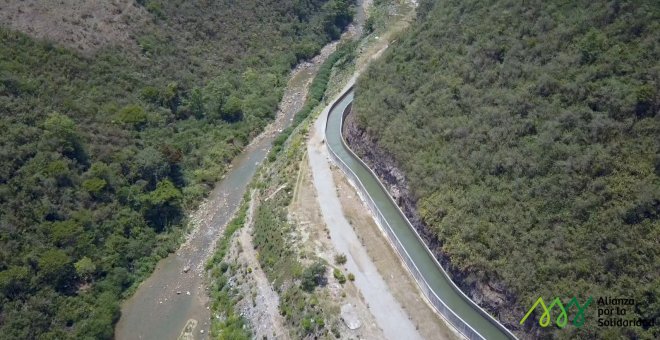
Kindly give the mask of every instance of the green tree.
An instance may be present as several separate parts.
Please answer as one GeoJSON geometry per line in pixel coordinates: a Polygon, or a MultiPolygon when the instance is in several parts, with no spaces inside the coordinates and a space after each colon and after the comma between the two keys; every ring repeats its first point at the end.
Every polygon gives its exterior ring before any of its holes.
{"type": "Polygon", "coordinates": [[[84,231],[83,227],[77,222],[73,220],[67,220],[65,221],[58,221],[53,223],[50,232],[50,236],[54,244],[59,247],[69,247],[74,246],[84,231]]]}
{"type": "Polygon", "coordinates": [[[29,268],[22,266],[12,266],[5,270],[0,272],[0,292],[6,296],[12,298],[27,290],[30,276],[29,275],[29,268]]]}
{"type": "Polygon", "coordinates": [[[54,150],[69,158],[78,160],[80,162],[85,162],[87,158],[82,139],[77,130],[75,122],[65,115],[55,112],[48,116],[44,123],[45,135],[46,143],[54,150]]]}
{"type": "Polygon", "coordinates": [[[234,95],[228,97],[227,102],[222,105],[220,118],[230,123],[240,121],[243,117],[243,112],[242,103],[241,99],[234,95]]]}
{"type": "Polygon", "coordinates": [[[51,285],[61,291],[70,289],[74,279],[74,269],[69,256],[64,251],[57,249],[48,249],[41,254],[38,259],[38,263],[39,275],[43,281],[51,285]]]}
{"type": "Polygon", "coordinates": [[[106,187],[107,183],[104,179],[98,178],[90,178],[92,179],[88,179],[83,182],[83,188],[87,191],[94,197],[100,197],[100,196],[102,192],[106,187]]]}
{"type": "Polygon", "coordinates": [[[141,106],[133,104],[134,105],[129,105],[120,110],[117,116],[118,119],[121,123],[133,126],[134,127],[139,130],[144,128],[148,120],[147,115],[145,111],[141,106]]]}
{"type": "Polygon", "coordinates": [[[158,89],[154,86],[147,86],[142,89],[140,96],[141,98],[149,103],[158,105],[160,100],[160,97],[158,89]]]}
{"type": "Polygon", "coordinates": [[[181,205],[182,195],[180,190],[169,180],[165,180],[158,183],[156,189],[149,193],[145,194],[143,200],[145,204],[145,219],[157,230],[161,230],[169,224],[172,223],[176,223],[181,217],[181,205]]]}
{"type": "Polygon", "coordinates": [[[180,90],[178,84],[175,82],[170,82],[166,87],[163,92],[162,96],[163,104],[164,105],[169,108],[172,113],[176,115],[178,108],[181,103],[180,90]]]}
{"type": "Polygon", "coordinates": [[[331,0],[324,4],[323,9],[326,14],[326,18],[324,24],[324,32],[332,39],[338,39],[340,36],[342,31],[350,22],[353,16],[353,12],[350,5],[350,2],[346,0],[331,0]]]}
{"type": "Polygon", "coordinates": [[[77,275],[87,281],[89,281],[94,274],[96,270],[96,266],[90,258],[85,256],[74,264],[77,275]]]}
{"type": "Polygon", "coordinates": [[[344,284],[346,282],[346,278],[345,276],[339,268],[335,268],[333,271],[333,275],[335,279],[337,279],[340,284],[344,284]]]}
{"type": "Polygon", "coordinates": [[[326,280],[325,274],[326,268],[322,262],[318,261],[308,267],[303,271],[301,285],[302,289],[308,292],[313,291],[317,286],[325,284],[326,280]]]}
{"type": "Polygon", "coordinates": [[[204,115],[204,100],[202,92],[199,88],[194,88],[191,92],[190,98],[188,99],[187,103],[192,113],[197,119],[201,119],[204,115]]]}
{"type": "Polygon", "coordinates": [[[169,176],[171,168],[163,153],[152,147],[146,147],[138,152],[133,159],[133,163],[131,165],[133,175],[137,179],[143,179],[149,182],[152,188],[159,181],[169,176]]]}

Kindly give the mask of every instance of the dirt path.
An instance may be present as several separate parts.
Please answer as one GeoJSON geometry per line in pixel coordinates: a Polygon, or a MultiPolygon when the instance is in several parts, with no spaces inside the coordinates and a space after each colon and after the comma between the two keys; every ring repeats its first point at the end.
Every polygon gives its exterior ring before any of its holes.
{"type": "MultiPolygon", "coordinates": [[[[351,272],[343,265],[336,265],[334,257],[338,254],[328,235],[329,229],[322,216],[308,160],[306,155],[301,162],[298,178],[294,190],[294,197],[289,208],[289,218],[296,226],[296,231],[300,236],[300,241],[295,244],[302,252],[312,254],[321,258],[339,268],[346,273],[351,272]]],[[[335,304],[339,314],[340,307],[350,303],[361,324],[360,328],[354,329],[347,327],[346,322],[342,322],[341,339],[381,339],[385,337],[357,286],[350,280],[343,284],[338,283],[336,279],[330,277],[327,287],[327,303],[335,304]]]]}
{"type": "Polygon", "coordinates": [[[267,278],[258,261],[257,254],[252,241],[253,221],[253,217],[256,207],[257,198],[256,191],[252,191],[248,213],[245,225],[240,231],[238,238],[238,244],[231,248],[240,248],[240,251],[232,251],[232,253],[239,255],[236,262],[249,269],[246,276],[245,287],[242,288],[247,291],[245,295],[252,294],[253,299],[244,299],[237,307],[245,317],[248,318],[253,330],[255,339],[269,338],[282,339],[290,339],[288,332],[284,326],[284,321],[280,314],[278,309],[279,303],[279,296],[272,288],[267,278]]]}
{"type": "Polygon", "coordinates": [[[329,111],[327,107],[318,118],[314,125],[311,137],[308,143],[308,157],[313,176],[313,182],[316,189],[323,219],[328,226],[331,239],[333,244],[338,251],[347,255],[346,267],[355,275],[355,284],[361,292],[377,323],[387,338],[392,339],[423,339],[401,306],[396,300],[378,271],[376,266],[345,217],[338,196],[331,170],[326,147],[324,143],[324,130],[326,118],[329,111]]]}

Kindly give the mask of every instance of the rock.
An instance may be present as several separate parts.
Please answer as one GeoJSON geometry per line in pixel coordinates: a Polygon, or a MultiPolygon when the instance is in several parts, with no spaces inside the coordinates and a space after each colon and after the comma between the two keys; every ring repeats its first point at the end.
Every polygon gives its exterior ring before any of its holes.
{"type": "Polygon", "coordinates": [[[181,294],[181,291],[176,291],[176,294],[179,295],[181,294]]]}
{"type": "Polygon", "coordinates": [[[190,267],[189,266],[185,266],[187,267],[184,267],[183,271],[184,273],[188,273],[190,271],[190,267]]]}
{"type": "Polygon", "coordinates": [[[186,293],[186,295],[190,295],[191,294],[188,290],[186,293]]]}
{"type": "Polygon", "coordinates": [[[350,303],[346,303],[341,308],[341,318],[349,329],[353,330],[357,329],[361,327],[361,322],[354,307],[350,303]]]}

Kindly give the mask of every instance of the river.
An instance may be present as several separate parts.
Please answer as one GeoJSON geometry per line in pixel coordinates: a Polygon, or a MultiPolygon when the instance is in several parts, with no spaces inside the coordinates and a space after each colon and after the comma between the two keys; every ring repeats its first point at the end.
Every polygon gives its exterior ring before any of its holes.
{"type": "Polygon", "coordinates": [[[197,228],[193,230],[179,250],[160,261],[151,276],[142,283],[132,297],[123,303],[121,317],[115,329],[116,339],[177,339],[188,322],[197,339],[204,339],[208,333],[210,314],[208,308],[209,299],[205,279],[204,265],[214,249],[217,240],[239,206],[247,187],[260,163],[264,160],[278,131],[290,126],[293,117],[302,107],[309,83],[318,70],[321,59],[294,70],[280,107],[287,107],[279,113],[276,121],[263,133],[258,137],[237,157],[233,161],[230,169],[209,195],[206,204],[202,205],[196,215],[203,220],[197,228]]]}
{"type": "MultiPolygon", "coordinates": [[[[336,47],[337,41],[325,46],[319,55],[310,62],[304,63],[293,70],[275,121],[237,157],[233,161],[230,168],[223,179],[214,188],[203,205],[193,215],[193,219],[201,220],[198,226],[192,231],[178,251],[161,260],[149,278],[142,282],[134,294],[122,304],[121,317],[115,328],[115,337],[120,340],[144,339],[163,340],[180,338],[185,339],[207,339],[210,327],[209,297],[204,266],[206,262],[213,253],[217,241],[225,227],[236,211],[251,180],[259,165],[266,157],[278,132],[291,125],[294,115],[302,108],[309,85],[323,62],[336,47]]],[[[357,0],[358,7],[355,20],[359,33],[363,23],[362,0],[357,0]]]]}

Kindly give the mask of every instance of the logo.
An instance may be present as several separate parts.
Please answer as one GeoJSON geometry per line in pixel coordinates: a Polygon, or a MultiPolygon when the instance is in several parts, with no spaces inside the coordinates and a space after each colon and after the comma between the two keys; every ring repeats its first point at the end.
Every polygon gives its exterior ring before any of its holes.
{"type": "Polygon", "coordinates": [[[572,321],[573,325],[579,328],[584,324],[585,320],[584,312],[588,306],[592,301],[591,295],[587,300],[584,305],[580,305],[576,297],[572,298],[566,308],[557,296],[548,308],[542,298],[540,296],[519,323],[522,325],[535,309],[540,305],[543,309],[543,313],[539,319],[539,325],[542,327],[546,327],[550,325],[551,321],[551,315],[550,311],[556,306],[558,306],[560,310],[559,314],[556,319],[555,324],[560,328],[564,328],[568,322],[568,317],[567,313],[573,305],[577,308],[577,312],[572,321]]]}

